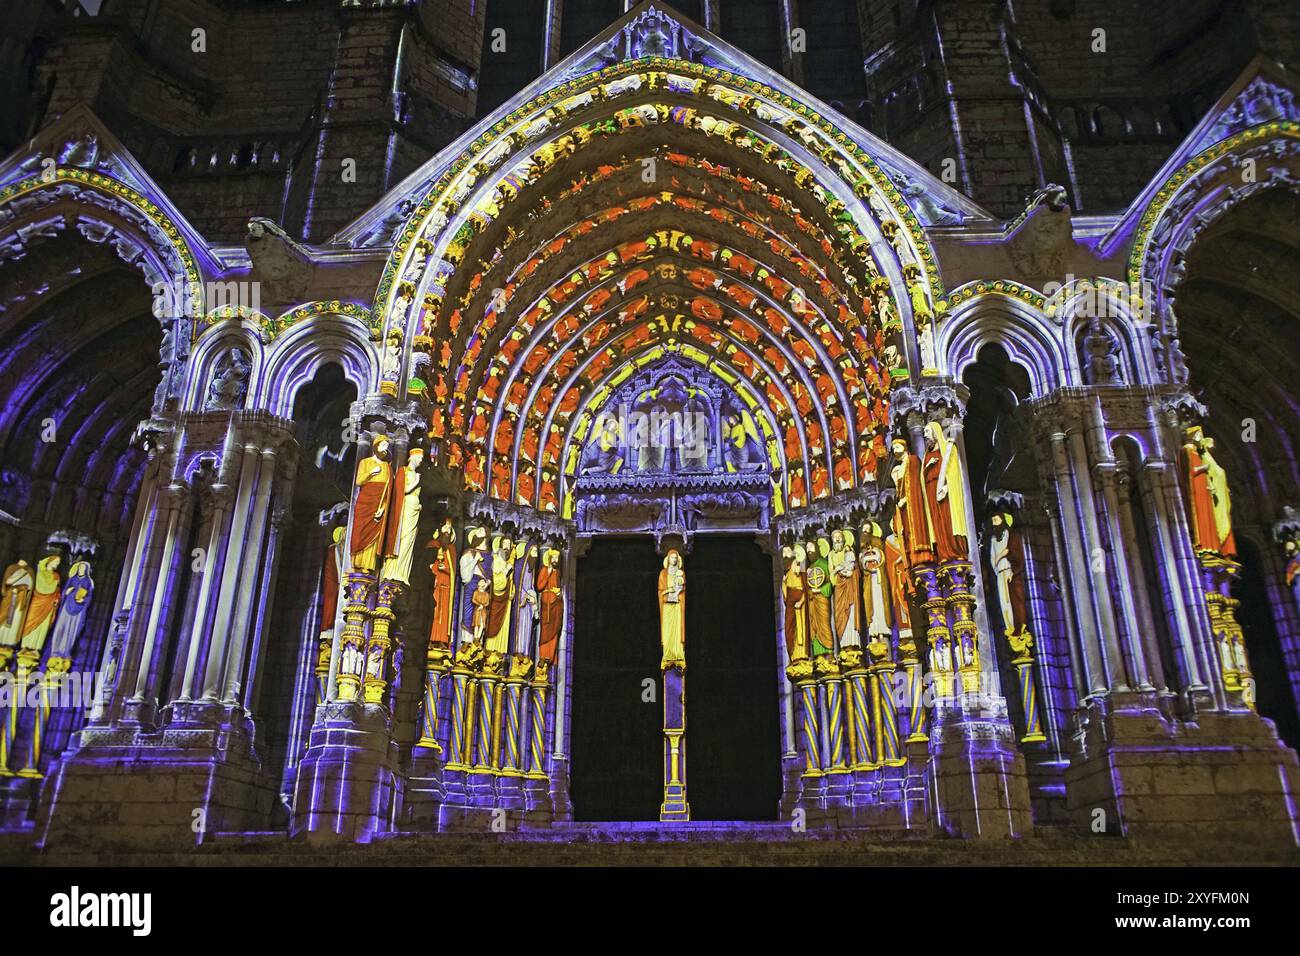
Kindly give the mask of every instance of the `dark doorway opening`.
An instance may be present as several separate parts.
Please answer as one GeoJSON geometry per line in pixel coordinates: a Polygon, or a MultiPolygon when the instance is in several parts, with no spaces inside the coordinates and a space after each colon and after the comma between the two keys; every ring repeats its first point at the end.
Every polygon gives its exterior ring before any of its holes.
{"type": "MultiPolygon", "coordinates": [[[[697,537],[686,560],[687,764],[688,795],[693,820],[776,820],[781,793],[779,718],[772,561],[751,537],[697,537]]],[[[657,820],[663,792],[661,651],[656,588],[662,560],[648,538],[600,538],[579,561],[576,580],[571,723],[571,796],[577,821],[657,820]],[[645,679],[655,681],[655,700],[645,702],[645,679]]]]}
{"type": "Polygon", "coordinates": [[[779,721],[773,573],[773,562],[752,537],[697,537],[686,560],[687,598],[686,612],[687,788],[692,820],[776,820],[781,792],[779,721]]]}
{"type": "Polygon", "coordinates": [[[587,553],[579,559],[576,578],[571,721],[571,768],[570,791],[576,821],[657,820],[663,795],[662,752],[661,652],[656,589],[660,560],[649,538],[601,538],[593,541],[587,553]],[[648,679],[655,681],[654,700],[646,702],[643,683],[648,679]]]}

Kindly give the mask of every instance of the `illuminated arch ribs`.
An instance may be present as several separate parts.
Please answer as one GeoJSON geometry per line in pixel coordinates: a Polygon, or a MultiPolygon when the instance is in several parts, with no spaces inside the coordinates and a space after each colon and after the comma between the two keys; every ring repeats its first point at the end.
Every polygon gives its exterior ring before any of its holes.
{"type": "Polygon", "coordinates": [[[601,405],[633,372],[671,354],[706,368],[733,390],[763,434],[776,508],[797,507],[868,481],[884,451],[889,386],[915,361],[911,330],[945,308],[935,261],[917,220],[881,167],[820,116],[780,92],[720,69],[647,57],[579,76],[534,99],[480,136],[434,186],[403,229],[379,289],[375,313],[384,316],[382,391],[423,404],[437,453],[449,466],[462,468],[468,489],[544,510],[565,511],[565,490],[601,405]]]}

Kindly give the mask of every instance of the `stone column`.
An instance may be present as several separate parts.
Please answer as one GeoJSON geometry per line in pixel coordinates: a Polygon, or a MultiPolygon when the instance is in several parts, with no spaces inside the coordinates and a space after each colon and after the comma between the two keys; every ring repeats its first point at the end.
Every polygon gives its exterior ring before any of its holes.
{"type": "Polygon", "coordinates": [[[130,686],[131,694],[122,703],[121,718],[123,722],[145,727],[153,725],[159,703],[158,679],[160,666],[168,651],[167,640],[171,606],[170,595],[178,585],[181,561],[188,557],[183,553],[191,502],[187,486],[179,482],[173,482],[159,492],[157,556],[152,575],[142,580],[147,587],[147,603],[134,606],[124,654],[125,665],[119,675],[118,684],[124,693],[130,686]]]}
{"type": "Polygon", "coordinates": [[[720,13],[720,4],[721,0],[702,0],[702,14],[703,20],[702,25],[711,32],[718,34],[721,28],[720,13]]]}
{"type": "Polygon", "coordinates": [[[467,779],[468,791],[475,805],[489,807],[495,804],[494,770],[500,726],[499,687],[506,663],[504,655],[497,651],[489,651],[484,654],[479,675],[472,686],[477,714],[472,730],[473,761],[467,779]]]}
{"type": "Polygon", "coordinates": [[[686,710],[684,665],[674,665],[666,668],[663,673],[664,681],[664,796],[660,811],[660,820],[664,822],[690,820],[690,811],[687,796],[686,771],[686,710]]]}
{"type": "Polygon", "coordinates": [[[523,785],[525,800],[525,810],[531,815],[536,815],[539,822],[548,823],[552,820],[553,803],[550,791],[550,778],[547,772],[548,726],[548,708],[550,697],[550,666],[544,661],[539,661],[535,667],[530,681],[525,690],[527,697],[527,746],[525,754],[526,768],[523,785]]]}
{"type": "MultiPolygon", "coordinates": [[[[331,657],[332,676],[329,700],[318,706],[294,786],[291,835],[309,839],[340,839],[367,843],[374,835],[391,831],[397,812],[398,749],[392,734],[389,694],[392,607],[403,586],[398,581],[378,581],[384,561],[385,532],[381,534],[370,566],[356,566],[358,556],[351,553],[353,524],[359,520],[357,501],[360,489],[354,486],[346,543],[344,626],[339,631],[331,657]]],[[[358,473],[368,460],[387,461],[389,482],[398,482],[413,436],[423,435],[427,425],[414,411],[399,410],[391,397],[371,396],[353,406],[353,424],[358,437],[358,473]]],[[[373,463],[365,479],[383,473],[373,463]]],[[[391,506],[395,498],[390,484],[386,500],[391,506]]]]}
{"type": "MultiPolygon", "coordinates": [[[[1106,579],[1113,596],[1125,627],[1145,631],[1158,613],[1166,618],[1177,674],[1165,674],[1151,636],[1118,632],[1131,667],[1127,682],[1107,663],[1100,688],[1089,657],[1090,689],[1080,702],[1070,766],[1065,775],[1068,812],[1081,832],[1111,834],[1205,834],[1207,826],[1226,837],[1247,832],[1293,841],[1297,767],[1293,753],[1279,746],[1273,729],[1243,705],[1234,677],[1241,674],[1233,646],[1239,636],[1226,583],[1233,562],[1198,559],[1192,550],[1179,442],[1187,423],[1202,420],[1206,411],[1179,389],[1101,387],[1052,395],[1049,402],[1085,410],[1093,438],[1087,455],[1075,462],[1096,476],[1096,487],[1080,482],[1078,500],[1061,499],[1063,512],[1102,513],[1115,548],[1114,577],[1106,579]],[[1140,449],[1135,475],[1108,454],[1111,440],[1130,435],[1140,449]],[[1151,561],[1160,588],[1148,589],[1138,556],[1151,561]],[[1150,541],[1144,551],[1130,506],[1137,506],[1150,541]],[[1179,701],[1160,691],[1166,679],[1178,681],[1179,701]]],[[[1097,583],[1071,577],[1076,593],[1097,583]]],[[[1106,631],[1101,650],[1108,659],[1113,654],[1106,631]]]]}
{"type": "MultiPolygon", "coordinates": [[[[275,489],[275,451],[290,433],[289,425],[262,412],[194,413],[173,440],[184,460],[161,448],[153,475],[151,501],[131,551],[133,564],[121,600],[126,612],[111,640],[107,661],[109,695],[94,722],[80,732],[79,744],[51,767],[55,797],[38,827],[43,839],[52,844],[102,833],[111,839],[142,843],[195,844],[214,831],[246,829],[269,816],[277,783],[262,773],[252,748],[252,729],[243,692],[249,676],[247,647],[253,608],[265,606],[263,565],[268,503],[275,489]],[[158,774],[169,778],[172,798],[162,805],[155,797],[158,774]],[[198,511],[204,516],[196,543],[203,553],[191,555],[191,526],[198,511]],[[199,577],[195,587],[180,587],[191,567],[199,577]],[[196,504],[192,485],[207,485],[212,485],[196,504]],[[177,669],[165,687],[162,673],[169,664],[177,669]],[[159,721],[158,703],[169,703],[159,721]],[[268,457],[268,471],[258,471],[268,457]]],[[[172,432],[153,422],[149,433],[172,442],[172,432]]]]}
{"type": "Polygon", "coordinates": [[[800,731],[800,740],[805,762],[804,778],[806,792],[810,780],[820,780],[823,773],[823,754],[820,712],[817,699],[817,683],[813,673],[812,660],[806,658],[792,663],[787,667],[787,675],[796,689],[797,715],[800,731]]]}
{"type": "MultiPolygon", "coordinates": [[[[799,18],[797,0],[778,0],[780,27],[782,34],[782,72],[796,84],[803,85],[803,51],[794,47],[794,30],[799,27],[799,18]]],[[[801,30],[801,35],[806,36],[806,32],[801,30]]]]}
{"type": "Polygon", "coordinates": [[[968,553],[959,559],[913,566],[913,575],[926,607],[930,670],[933,676],[935,699],[934,725],[929,732],[936,823],[962,837],[1017,837],[1028,831],[1030,802],[1024,758],[1016,747],[998,672],[996,650],[991,640],[986,609],[976,595],[984,594],[979,567],[972,497],[961,426],[966,389],[948,380],[926,379],[922,385],[900,386],[894,393],[895,432],[909,442],[913,453],[924,455],[923,433],[928,423],[937,422],[951,445],[966,487],[964,495],[968,553]]]}

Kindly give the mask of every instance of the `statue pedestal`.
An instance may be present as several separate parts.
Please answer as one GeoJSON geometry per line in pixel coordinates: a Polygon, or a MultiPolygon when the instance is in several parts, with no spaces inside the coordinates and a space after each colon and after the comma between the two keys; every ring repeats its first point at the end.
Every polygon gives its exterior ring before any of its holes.
{"type": "Polygon", "coordinates": [[[690,813],[686,790],[685,709],[684,670],[678,666],[670,666],[664,672],[664,798],[660,810],[660,820],[664,822],[690,820],[690,813]]]}
{"type": "Polygon", "coordinates": [[[117,726],[87,727],[73,737],[73,748],[53,762],[46,776],[36,828],[42,847],[83,851],[94,847],[167,848],[193,847],[214,833],[265,828],[279,799],[278,781],[263,773],[252,748],[244,711],[214,704],[193,715],[184,727],[154,730],[117,726]]]}
{"type": "Polygon", "coordinates": [[[936,704],[934,721],[930,735],[930,753],[936,799],[935,825],[963,838],[1018,837],[1031,834],[1030,797],[1024,759],[1017,749],[1004,698],[969,694],[956,698],[940,699],[936,704]]]}
{"type": "Polygon", "coordinates": [[[16,775],[0,779],[0,826],[7,830],[31,829],[33,822],[30,818],[33,808],[38,802],[42,778],[29,778],[16,775]]]}
{"type": "Polygon", "coordinates": [[[1300,768],[1296,754],[1280,741],[1271,722],[1252,711],[1199,713],[1194,722],[1171,721],[1158,708],[1153,695],[1127,695],[1122,699],[1093,698],[1082,708],[1069,769],[1065,773],[1067,805],[1072,822],[1084,832],[1122,836],[1146,836],[1233,841],[1247,839],[1297,845],[1300,826],[1297,802],[1300,797],[1300,768]]]}
{"type": "Polygon", "coordinates": [[[443,767],[441,757],[432,747],[417,746],[413,750],[401,814],[402,829],[421,832],[430,832],[437,829],[440,808],[444,801],[446,793],[443,778],[443,767]]]}
{"type": "Polygon", "coordinates": [[[366,843],[375,834],[391,831],[395,806],[397,750],[389,731],[387,714],[378,706],[353,701],[326,703],[318,713],[295,783],[290,836],[308,839],[335,839],[366,843]]]}

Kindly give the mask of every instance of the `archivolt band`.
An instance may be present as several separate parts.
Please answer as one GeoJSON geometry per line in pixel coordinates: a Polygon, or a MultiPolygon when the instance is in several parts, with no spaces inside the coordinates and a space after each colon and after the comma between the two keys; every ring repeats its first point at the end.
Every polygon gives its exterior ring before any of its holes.
{"type": "Polygon", "coordinates": [[[492,826],[559,833],[583,813],[570,797],[572,728],[603,717],[574,706],[575,599],[585,551],[601,536],[643,536],[659,554],[645,584],[663,740],[662,825],[690,821],[692,545],[704,535],[757,539],[771,560],[771,633],[731,632],[730,642],[766,641],[775,674],[780,786],[770,819],[987,837],[1028,834],[1035,825],[1130,834],[1212,824],[1224,833],[1296,841],[1297,760],[1275,729],[1293,732],[1300,685],[1300,492],[1290,333],[1262,325],[1256,342],[1220,341],[1212,324],[1225,290],[1245,281],[1217,251],[1267,229],[1296,253],[1297,114],[1294,76],[1258,62],[1228,91],[1128,210],[1103,222],[1074,223],[1061,189],[1044,188],[1014,222],[1000,222],[906,157],[728,45],[640,7],[435,157],[327,244],[308,248],[255,219],[245,257],[207,243],[88,109],[69,112],[0,168],[0,256],[43,262],[45,290],[4,302],[0,658],[9,691],[0,746],[4,822],[50,845],[82,838],[190,841],[250,830],[366,841],[377,835],[492,826]],[[99,686],[88,707],[58,695],[83,671],[99,686]],[[229,302],[251,280],[260,300],[229,302]]]}

